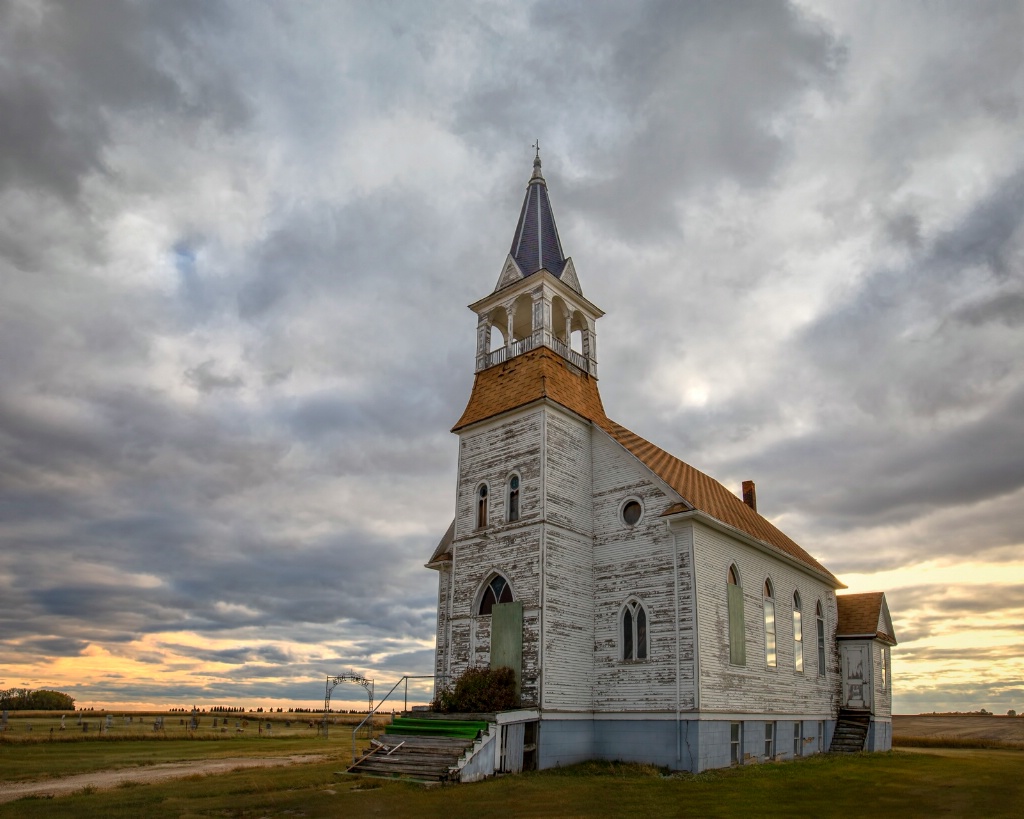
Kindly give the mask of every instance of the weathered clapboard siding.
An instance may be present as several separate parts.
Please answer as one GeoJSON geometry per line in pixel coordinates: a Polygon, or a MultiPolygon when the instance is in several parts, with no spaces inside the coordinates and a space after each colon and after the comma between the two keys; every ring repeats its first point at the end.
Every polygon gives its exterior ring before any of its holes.
{"type": "Polygon", "coordinates": [[[700,628],[700,710],[736,713],[799,713],[824,716],[835,714],[839,693],[839,671],[835,640],[837,613],[834,590],[813,577],[727,535],[694,521],[693,527],[700,628]],[[743,589],[746,648],[746,664],[741,667],[730,664],[728,631],[727,574],[730,564],[736,563],[743,589]],[[766,667],[762,592],[768,576],[775,587],[777,667],[766,667]],[[803,611],[804,669],[801,673],[794,670],[793,625],[793,590],[799,590],[803,611]],[[818,673],[814,606],[820,599],[825,613],[826,674],[823,679],[818,673]]]}
{"type": "Polygon", "coordinates": [[[587,535],[593,533],[590,425],[570,417],[553,408],[546,411],[545,460],[546,475],[545,480],[545,518],[547,522],[587,535]]]}
{"type": "Polygon", "coordinates": [[[487,482],[489,490],[489,511],[487,532],[495,531],[505,526],[507,481],[513,471],[517,471],[521,477],[520,500],[520,521],[513,525],[520,525],[539,520],[542,514],[540,470],[541,430],[543,411],[536,409],[530,412],[509,418],[500,423],[493,423],[460,437],[460,473],[457,491],[455,540],[473,537],[476,531],[477,491],[481,483],[487,482]]]}
{"type": "Polygon", "coordinates": [[[594,666],[594,599],[592,563],[593,547],[592,538],[549,525],[546,529],[544,660],[544,707],[560,710],[592,710],[593,704],[591,684],[594,666]]]}
{"type": "Polygon", "coordinates": [[[596,427],[592,433],[593,479],[595,637],[594,648],[594,711],[658,711],[693,708],[693,587],[688,553],[678,553],[679,583],[679,698],[677,702],[677,661],[676,584],[673,577],[673,552],[676,548],[675,539],[659,516],[669,504],[676,502],[639,462],[596,427]],[[626,662],[621,659],[620,612],[630,595],[639,598],[646,608],[648,619],[648,661],[626,662]],[[644,507],[643,518],[633,527],[621,521],[620,508],[628,498],[638,498],[644,507]]]}
{"type": "Polygon", "coordinates": [[[545,463],[544,654],[543,706],[561,710],[590,710],[592,706],[591,680],[593,675],[594,616],[590,430],[587,424],[550,407],[545,414],[545,463]]]}
{"type": "Polygon", "coordinates": [[[884,689],[882,678],[882,661],[887,649],[880,641],[873,641],[871,648],[873,679],[873,713],[880,717],[891,717],[892,676],[891,667],[887,667],[887,673],[884,689]]]}
{"type": "Polygon", "coordinates": [[[508,579],[516,599],[524,602],[523,667],[523,702],[534,703],[539,699],[540,518],[542,513],[541,472],[542,410],[535,409],[463,434],[460,440],[460,470],[458,490],[451,601],[451,642],[449,647],[448,673],[454,678],[471,665],[486,666],[490,657],[490,616],[476,615],[480,595],[495,571],[508,579]],[[520,475],[520,521],[506,522],[506,482],[513,470],[520,475]],[[488,526],[476,529],[477,488],[485,481],[489,488],[488,526]]]}
{"type": "Polygon", "coordinates": [[[448,604],[450,591],[451,569],[450,564],[442,567],[438,570],[438,597],[435,662],[435,687],[442,686],[446,683],[448,642],[448,632],[450,625],[448,614],[448,604]]]}

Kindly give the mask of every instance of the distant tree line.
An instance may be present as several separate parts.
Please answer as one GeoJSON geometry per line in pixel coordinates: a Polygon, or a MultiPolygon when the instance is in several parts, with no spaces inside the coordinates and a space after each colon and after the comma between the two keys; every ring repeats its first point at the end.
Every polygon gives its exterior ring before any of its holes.
{"type": "Polygon", "coordinates": [[[74,711],[75,699],[65,693],[45,689],[11,688],[0,692],[0,709],[10,711],[33,710],[65,710],[74,711]]]}

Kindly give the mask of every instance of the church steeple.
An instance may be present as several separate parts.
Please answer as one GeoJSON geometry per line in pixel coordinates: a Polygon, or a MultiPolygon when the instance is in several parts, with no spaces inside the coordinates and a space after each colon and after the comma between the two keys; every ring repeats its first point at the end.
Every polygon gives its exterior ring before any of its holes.
{"type": "Polygon", "coordinates": [[[587,375],[597,378],[597,364],[595,322],[604,313],[583,296],[572,259],[563,254],[542,170],[538,144],[531,176],[511,247],[494,291],[488,296],[470,306],[478,316],[476,371],[480,371],[545,346],[587,375]]]}
{"type": "Polygon", "coordinates": [[[543,176],[538,141],[532,175],[529,181],[521,212],[511,246],[510,253],[525,278],[541,269],[546,269],[560,279],[566,264],[552,210],[546,182],[543,176]]]}

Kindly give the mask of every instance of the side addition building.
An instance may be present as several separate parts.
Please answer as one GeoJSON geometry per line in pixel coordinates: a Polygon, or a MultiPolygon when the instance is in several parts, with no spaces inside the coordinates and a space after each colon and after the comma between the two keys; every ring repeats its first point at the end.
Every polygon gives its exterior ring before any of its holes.
{"type": "Polygon", "coordinates": [[[439,577],[435,674],[450,680],[470,666],[512,666],[520,681],[523,710],[505,720],[524,723],[507,769],[563,765],[594,758],[640,761],[690,771],[826,751],[834,737],[872,751],[890,748],[891,678],[888,649],[896,642],[883,594],[836,596],[843,584],[810,554],[758,513],[753,482],[744,482],[742,499],[711,478],[607,417],[599,394],[596,325],[604,313],[585,297],[572,260],[563,253],[538,155],[509,252],[492,293],[470,306],[477,315],[476,376],[468,405],[452,430],[460,438],[455,518],[427,564],[439,577]]]}

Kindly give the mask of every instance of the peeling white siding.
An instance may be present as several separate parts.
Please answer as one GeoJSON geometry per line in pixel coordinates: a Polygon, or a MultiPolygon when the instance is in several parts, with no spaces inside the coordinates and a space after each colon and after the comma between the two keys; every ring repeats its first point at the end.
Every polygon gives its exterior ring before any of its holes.
{"type": "MultiPolygon", "coordinates": [[[[677,659],[676,586],[673,576],[673,551],[678,547],[660,514],[679,498],[669,497],[650,471],[596,427],[592,432],[593,483],[595,637],[594,650],[594,709],[601,712],[670,711],[677,709],[677,659]],[[621,660],[620,613],[624,602],[633,594],[645,604],[648,620],[648,660],[629,662],[621,660]],[[629,497],[639,499],[645,511],[636,526],[627,526],[620,517],[620,508],[629,497]]],[[[688,553],[682,549],[676,559],[679,570],[680,709],[686,710],[694,708],[693,667],[693,587],[688,553]]]]}
{"type": "Polygon", "coordinates": [[[834,714],[839,694],[839,667],[835,641],[837,614],[834,590],[800,570],[694,520],[693,527],[700,625],[700,699],[702,711],[746,713],[798,713],[824,716],[834,714]],[[746,666],[733,666],[729,660],[727,594],[726,588],[728,567],[735,562],[743,588],[746,649],[746,666]],[[777,667],[766,667],[762,589],[769,576],[774,586],[776,614],[777,667]],[[804,670],[798,673],[794,668],[792,607],[794,590],[799,590],[803,610],[804,670]],[[826,676],[819,676],[814,605],[820,599],[825,614],[826,676]]]}
{"type": "Polygon", "coordinates": [[[545,457],[545,507],[546,513],[544,567],[544,655],[543,707],[569,711],[591,710],[593,706],[592,687],[594,660],[594,621],[591,454],[589,424],[552,409],[546,412],[545,457]]]}

